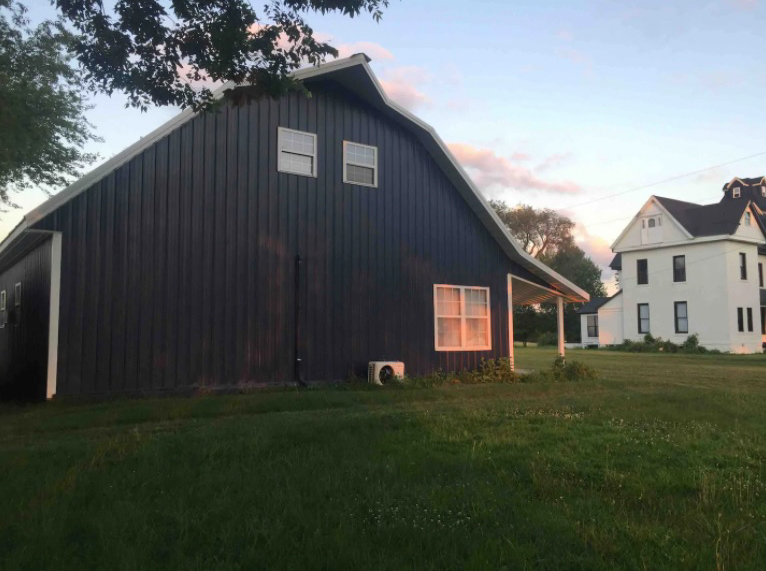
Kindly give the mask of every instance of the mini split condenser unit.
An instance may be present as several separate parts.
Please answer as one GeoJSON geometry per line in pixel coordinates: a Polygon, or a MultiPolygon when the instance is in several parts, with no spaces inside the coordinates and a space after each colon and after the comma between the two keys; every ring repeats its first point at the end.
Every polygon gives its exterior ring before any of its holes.
{"type": "Polygon", "coordinates": [[[396,378],[400,379],[404,377],[404,363],[402,362],[376,361],[378,362],[370,362],[368,368],[368,382],[379,385],[384,385],[396,378]]]}

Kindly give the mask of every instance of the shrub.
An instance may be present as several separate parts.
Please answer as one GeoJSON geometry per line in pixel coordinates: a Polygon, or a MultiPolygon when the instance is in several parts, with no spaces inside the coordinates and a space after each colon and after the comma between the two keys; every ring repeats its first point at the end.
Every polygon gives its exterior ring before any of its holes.
{"type": "Polygon", "coordinates": [[[667,340],[647,334],[642,341],[638,341],[626,340],[619,344],[607,346],[606,349],[620,351],[640,353],[641,352],[660,353],[711,354],[719,354],[720,350],[710,350],[699,344],[699,338],[698,334],[689,335],[683,343],[677,344],[667,340]]]}
{"type": "Polygon", "coordinates": [[[556,333],[552,332],[542,332],[537,338],[536,342],[538,346],[556,346],[558,342],[558,338],[556,333]]]}
{"type": "Polygon", "coordinates": [[[554,382],[572,382],[590,380],[596,379],[598,375],[595,368],[591,366],[581,362],[573,360],[568,361],[558,355],[550,369],[545,370],[536,371],[524,377],[525,382],[551,381],[554,382]]]}
{"type": "Polygon", "coordinates": [[[521,375],[511,370],[509,358],[499,358],[495,359],[483,359],[477,369],[465,370],[448,373],[442,371],[438,371],[432,375],[421,377],[409,377],[403,380],[401,384],[417,387],[430,387],[448,384],[483,384],[506,383],[515,383],[521,381],[521,375]]]}

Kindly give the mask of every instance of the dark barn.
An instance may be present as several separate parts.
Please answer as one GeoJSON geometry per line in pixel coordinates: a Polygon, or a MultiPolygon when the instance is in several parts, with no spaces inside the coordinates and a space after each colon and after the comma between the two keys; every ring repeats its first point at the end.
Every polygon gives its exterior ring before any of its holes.
{"type": "Polygon", "coordinates": [[[361,54],[297,72],[311,93],[234,104],[226,85],[218,110],[197,114],[187,110],[28,214],[0,247],[0,387],[5,395],[29,398],[234,388],[263,383],[340,380],[366,374],[368,362],[378,360],[402,361],[410,375],[476,367],[482,358],[512,357],[512,303],[587,301],[587,294],[528,255],[516,244],[433,129],[388,99],[370,70],[366,56],[361,54]]]}

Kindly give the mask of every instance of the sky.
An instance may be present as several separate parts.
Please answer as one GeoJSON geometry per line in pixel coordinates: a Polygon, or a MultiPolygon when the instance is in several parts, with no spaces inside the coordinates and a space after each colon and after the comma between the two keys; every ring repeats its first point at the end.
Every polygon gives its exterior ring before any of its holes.
{"type": "MultiPolygon", "coordinates": [[[[371,65],[389,95],[434,127],[488,198],[553,209],[574,219],[577,243],[604,269],[603,278],[613,290],[610,245],[651,194],[701,203],[718,202],[723,184],[735,176],[752,177],[766,175],[766,71],[762,25],[766,22],[766,0],[612,0],[507,1],[392,0],[379,24],[367,16],[351,19],[338,15],[311,15],[308,19],[317,34],[340,50],[341,56],[363,51],[373,59],[371,65]]],[[[157,107],[145,113],[125,107],[126,98],[119,94],[94,96],[88,117],[105,141],[88,146],[106,160],[174,116],[178,109],[157,107]]],[[[14,197],[21,208],[0,217],[0,235],[6,235],[25,213],[47,199],[41,190],[14,197]]],[[[55,15],[47,0],[27,2],[33,20],[55,15]]]]}

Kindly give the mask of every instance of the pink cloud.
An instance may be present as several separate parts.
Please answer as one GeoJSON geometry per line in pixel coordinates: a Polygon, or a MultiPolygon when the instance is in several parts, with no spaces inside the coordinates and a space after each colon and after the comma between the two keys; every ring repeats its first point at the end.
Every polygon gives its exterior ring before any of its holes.
{"type": "Polygon", "coordinates": [[[479,149],[466,144],[452,143],[447,145],[457,159],[467,170],[481,189],[498,188],[503,188],[523,190],[536,190],[546,192],[568,194],[574,194],[581,191],[581,187],[575,183],[570,181],[554,182],[545,180],[539,177],[530,169],[522,165],[515,164],[508,159],[499,156],[489,149],[479,149]]]}
{"type": "Polygon", "coordinates": [[[577,245],[599,266],[606,269],[613,258],[614,254],[611,250],[610,245],[604,238],[589,233],[587,229],[581,224],[577,223],[573,233],[577,245]]]}
{"type": "Polygon", "coordinates": [[[430,81],[431,77],[426,71],[421,68],[413,66],[403,66],[395,68],[389,69],[384,72],[380,80],[381,85],[389,97],[404,107],[411,110],[430,104],[431,100],[426,94],[421,91],[419,86],[430,81]]]}
{"type": "Polygon", "coordinates": [[[535,167],[535,170],[539,172],[543,172],[552,168],[559,166],[566,161],[572,157],[572,153],[567,152],[565,153],[554,154],[544,159],[540,164],[535,167]]]}
{"type": "Polygon", "coordinates": [[[736,9],[748,11],[753,10],[758,7],[759,1],[757,0],[727,0],[727,3],[732,6],[736,9]]]}
{"type": "Polygon", "coordinates": [[[346,43],[335,46],[339,53],[339,58],[345,58],[357,53],[364,53],[370,57],[373,61],[380,60],[387,60],[394,59],[393,54],[388,50],[379,44],[371,42],[363,42],[350,43],[346,43]]]}

